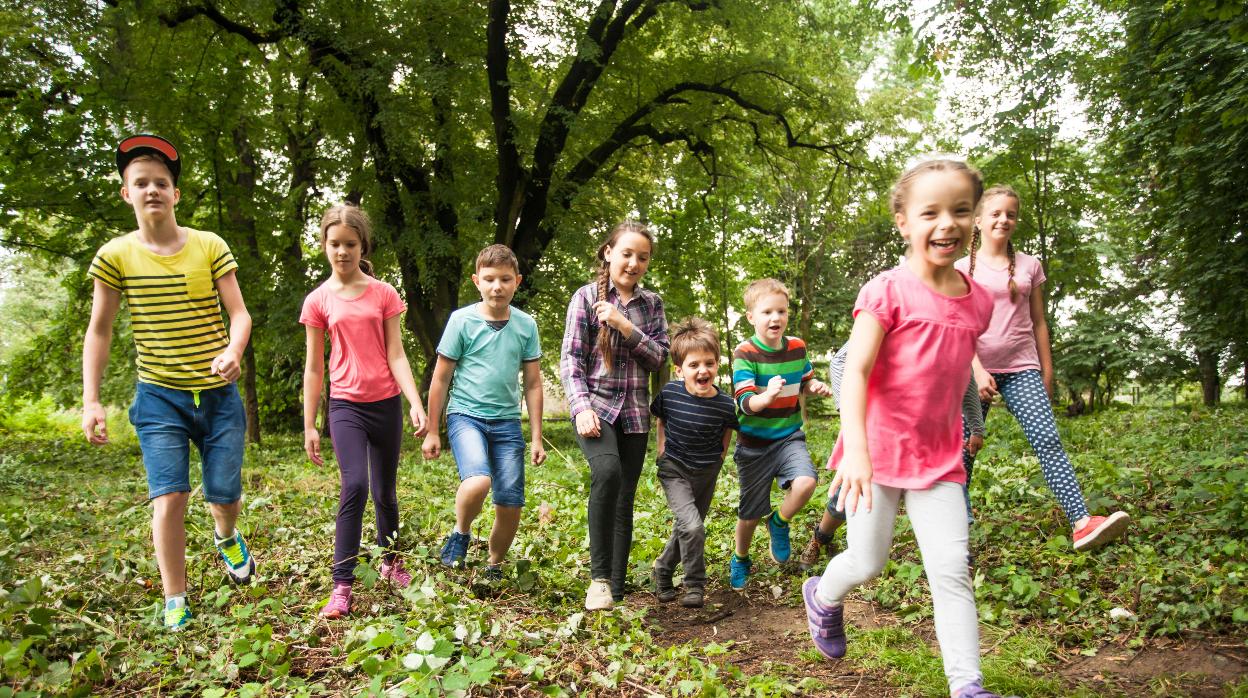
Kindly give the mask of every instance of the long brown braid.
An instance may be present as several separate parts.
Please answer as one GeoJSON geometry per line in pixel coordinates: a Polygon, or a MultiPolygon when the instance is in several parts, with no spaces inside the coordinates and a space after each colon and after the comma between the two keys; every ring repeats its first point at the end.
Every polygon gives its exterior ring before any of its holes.
{"type": "MultiPolygon", "coordinates": [[[[606,255],[607,249],[615,246],[621,236],[627,233],[635,233],[643,236],[648,240],[653,251],[654,237],[645,224],[632,220],[626,220],[615,225],[597,251],[598,266],[595,277],[597,301],[606,301],[609,288],[610,270],[606,255]]],[[[598,330],[597,345],[602,355],[608,374],[614,374],[614,353],[615,335],[619,334],[603,322],[598,330]]]]}
{"type": "MultiPolygon", "coordinates": [[[[1021,205],[1021,197],[1010,185],[998,184],[985,190],[977,208],[976,217],[980,217],[982,213],[983,203],[996,196],[1008,196],[1013,198],[1017,205],[1021,205]]],[[[1015,302],[1018,291],[1018,287],[1014,279],[1016,264],[1016,255],[1012,240],[1007,240],[1006,252],[1008,263],[1008,288],[1011,302],[1015,302]]],[[[973,248],[970,265],[970,277],[974,276],[975,259],[973,248]]],[[[978,234],[978,225],[975,230],[978,234]]],[[[978,236],[974,239],[978,242],[978,236]]]]}

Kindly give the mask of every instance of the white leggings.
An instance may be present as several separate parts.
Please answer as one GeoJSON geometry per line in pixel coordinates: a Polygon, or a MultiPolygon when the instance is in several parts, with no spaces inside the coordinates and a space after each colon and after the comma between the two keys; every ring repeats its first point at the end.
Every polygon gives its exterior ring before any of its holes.
{"type": "Polygon", "coordinates": [[[816,591],[817,599],[824,604],[839,603],[853,589],[879,575],[889,557],[899,505],[902,497],[918,543],[933,599],[936,633],[951,694],[970,683],[982,681],[979,664],[978,616],[967,562],[968,546],[968,528],[962,486],[951,482],[938,482],[927,490],[906,490],[872,484],[873,507],[869,514],[860,509],[847,517],[847,548],[829,562],[816,591]]]}

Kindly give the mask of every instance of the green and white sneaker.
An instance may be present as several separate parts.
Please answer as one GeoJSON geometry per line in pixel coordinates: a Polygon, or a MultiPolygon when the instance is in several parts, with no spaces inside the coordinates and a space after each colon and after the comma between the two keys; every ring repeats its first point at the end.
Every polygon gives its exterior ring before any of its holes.
{"type": "Polygon", "coordinates": [[[249,583],[256,568],[255,561],[248,549],[242,534],[236,529],[233,537],[223,538],[217,538],[214,533],[215,544],[225,565],[231,581],[238,584],[249,583]]]}
{"type": "Polygon", "coordinates": [[[192,617],[192,614],[186,602],[185,597],[176,597],[168,599],[165,603],[163,614],[163,624],[166,631],[175,632],[181,631],[188,624],[192,617]]]}

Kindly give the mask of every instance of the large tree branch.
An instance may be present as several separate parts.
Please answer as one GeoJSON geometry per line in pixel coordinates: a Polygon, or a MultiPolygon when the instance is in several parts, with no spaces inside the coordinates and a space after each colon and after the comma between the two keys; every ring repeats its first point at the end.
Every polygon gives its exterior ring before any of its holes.
{"type": "Polygon", "coordinates": [[[521,167],[510,101],[509,54],[506,43],[509,30],[508,21],[510,9],[510,0],[490,0],[487,30],[486,65],[497,154],[495,229],[495,242],[510,245],[522,202],[523,182],[524,174],[521,167]]]}
{"type": "Polygon", "coordinates": [[[267,30],[259,30],[236,21],[228,17],[214,4],[206,0],[202,0],[198,3],[184,5],[171,12],[158,14],[159,21],[166,26],[172,28],[201,16],[206,18],[225,30],[241,37],[256,46],[274,43],[289,37],[289,33],[282,27],[267,30]]]}

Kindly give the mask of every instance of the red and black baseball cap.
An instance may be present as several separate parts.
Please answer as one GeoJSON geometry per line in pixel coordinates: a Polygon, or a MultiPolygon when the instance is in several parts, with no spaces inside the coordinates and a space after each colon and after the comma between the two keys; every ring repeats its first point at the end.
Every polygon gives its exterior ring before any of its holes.
{"type": "Polygon", "coordinates": [[[124,178],[125,169],[133,160],[142,155],[156,155],[167,165],[176,186],[180,175],[180,159],[178,151],[168,140],[152,134],[137,134],[126,138],[119,143],[116,152],[116,162],[119,174],[124,178]]]}

